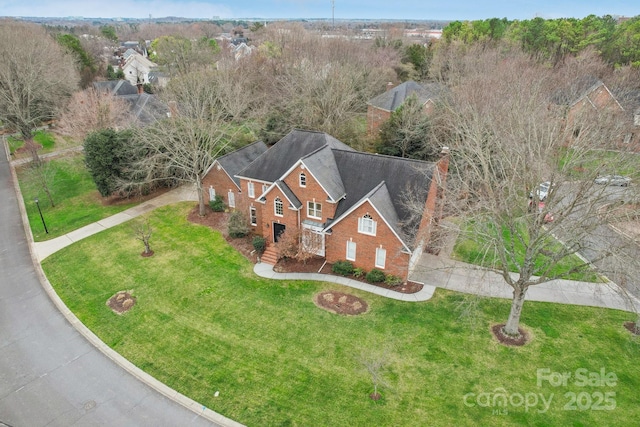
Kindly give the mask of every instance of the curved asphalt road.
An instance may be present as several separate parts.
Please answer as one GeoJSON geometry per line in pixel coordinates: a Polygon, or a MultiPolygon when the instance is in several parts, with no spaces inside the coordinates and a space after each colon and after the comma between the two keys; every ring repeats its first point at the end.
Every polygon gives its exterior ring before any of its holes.
{"type": "Polygon", "coordinates": [[[156,391],[118,365],[95,347],[68,322],[45,292],[32,261],[22,222],[9,165],[4,155],[0,152],[0,426],[8,425],[15,427],[107,425],[117,426],[209,426],[214,424],[156,391]]]}

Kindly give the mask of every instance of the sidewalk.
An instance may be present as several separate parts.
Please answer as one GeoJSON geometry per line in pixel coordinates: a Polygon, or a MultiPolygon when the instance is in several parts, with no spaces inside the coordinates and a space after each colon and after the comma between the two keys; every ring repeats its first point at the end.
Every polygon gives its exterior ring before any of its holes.
{"type": "Polygon", "coordinates": [[[40,262],[50,255],[73,243],[104,230],[128,221],[136,217],[151,211],[159,207],[183,201],[198,201],[196,189],[188,186],[181,186],[129,209],[56,238],[46,241],[33,243],[36,252],[38,261],[40,262]]]}

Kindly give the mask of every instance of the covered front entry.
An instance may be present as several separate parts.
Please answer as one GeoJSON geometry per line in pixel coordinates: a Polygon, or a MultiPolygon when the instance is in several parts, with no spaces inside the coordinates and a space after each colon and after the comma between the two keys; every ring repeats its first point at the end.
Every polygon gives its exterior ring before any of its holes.
{"type": "Polygon", "coordinates": [[[274,243],[278,242],[280,235],[285,231],[286,227],[284,224],[276,223],[274,221],[273,226],[273,239],[274,243]]]}
{"type": "Polygon", "coordinates": [[[302,244],[305,251],[323,257],[325,256],[325,235],[322,231],[322,225],[306,220],[302,224],[303,228],[302,237],[302,244]]]}

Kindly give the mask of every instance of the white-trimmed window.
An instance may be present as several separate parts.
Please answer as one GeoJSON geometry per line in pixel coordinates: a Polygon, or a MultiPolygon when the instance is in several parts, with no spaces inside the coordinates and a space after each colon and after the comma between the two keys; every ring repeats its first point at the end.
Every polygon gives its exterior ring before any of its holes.
{"type": "Polygon", "coordinates": [[[311,218],[315,218],[320,219],[322,218],[322,208],[320,203],[316,203],[315,201],[309,201],[307,204],[307,216],[311,218]]]}
{"type": "Polygon", "coordinates": [[[278,197],[274,200],[274,211],[276,216],[283,216],[284,209],[282,200],[278,197]]]}
{"type": "Polygon", "coordinates": [[[257,224],[257,211],[255,207],[251,206],[250,209],[250,222],[252,226],[256,226],[257,224]]]}
{"type": "Polygon", "coordinates": [[[248,185],[248,197],[253,198],[255,198],[255,191],[254,184],[253,182],[249,182],[248,185]]]}
{"type": "Polygon", "coordinates": [[[362,217],[359,218],[358,225],[358,232],[364,234],[372,235],[376,236],[376,223],[368,213],[362,217]]]}
{"type": "Polygon", "coordinates": [[[356,242],[351,241],[347,241],[346,248],[346,260],[353,261],[357,260],[356,259],[356,242]]]}
{"type": "Polygon", "coordinates": [[[266,184],[262,184],[262,193],[265,193],[267,191],[268,187],[268,185],[266,184]]]}
{"type": "Polygon", "coordinates": [[[300,187],[306,187],[306,174],[304,173],[300,173],[299,178],[299,183],[300,187]]]}
{"type": "Polygon", "coordinates": [[[210,201],[214,201],[216,195],[214,187],[210,185],[208,190],[209,192],[209,199],[210,201]]]}
{"type": "Polygon", "coordinates": [[[376,248],[375,267],[378,268],[384,269],[385,268],[386,258],[386,250],[380,247],[376,248]]]}
{"type": "Polygon", "coordinates": [[[236,204],[235,203],[235,195],[233,191],[231,190],[229,190],[228,195],[228,206],[232,208],[235,208],[236,204]]]}

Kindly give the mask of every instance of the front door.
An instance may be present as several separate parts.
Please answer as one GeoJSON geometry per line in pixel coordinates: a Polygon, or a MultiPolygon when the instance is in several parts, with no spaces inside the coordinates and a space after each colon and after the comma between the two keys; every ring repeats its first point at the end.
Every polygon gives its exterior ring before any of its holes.
{"type": "Polygon", "coordinates": [[[273,223],[273,238],[274,242],[278,242],[280,235],[284,232],[286,228],[284,224],[277,223],[273,223]]]}

